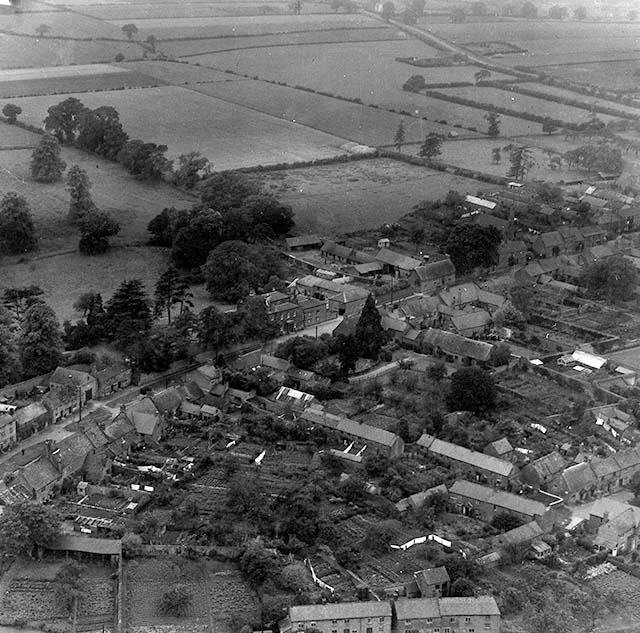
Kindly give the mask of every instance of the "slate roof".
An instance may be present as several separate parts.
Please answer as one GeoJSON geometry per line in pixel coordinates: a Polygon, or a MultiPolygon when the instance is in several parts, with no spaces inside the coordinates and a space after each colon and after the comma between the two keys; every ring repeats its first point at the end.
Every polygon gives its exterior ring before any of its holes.
{"type": "Polygon", "coordinates": [[[540,536],[544,533],[542,529],[536,521],[532,521],[530,522],[508,531],[493,538],[491,543],[495,546],[501,547],[505,545],[522,543],[532,541],[540,536]]]}
{"type": "Polygon", "coordinates": [[[442,279],[456,274],[456,270],[455,267],[449,258],[447,258],[439,261],[420,265],[415,271],[419,279],[424,282],[442,279]]]}
{"type": "Polygon", "coordinates": [[[319,245],[323,242],[321,238],[314,234],[304,235],[284,239],[289,249],[305,246],[312,246],[319,245]]]}
{"type": "Polygon", "coordinates": [[[177,410],[180,406],[182,399],[178,390],[174,387],[169,387],[169,388],[161,391],[155,394],[151,395],[151,399],[157,409],[160,413],[166,413],[177,410]]]}
{"type": "Polygon", "coordinates": [[[82,470],[86,456],[95,448],[87,436],[80,432],[78,432],[56,443],[53,447],[53,451],[59,451],[59,454],[63,468],[72,473],[76,473],[82,470]]]}
{"type": "Polygon", "coordinates": [[[447,495],[448,493],[447,489],[442,483],[441,485],[431,488],[425,491],[419,492],[402,499],[395,504],[398,511],[402,512],[412,507],[418,509],[424,505],[427,499],[435,494],[442,494],[447,495]]]}
{"type": "Polygon", "coordinates": [[[57,367],[49,379],[49,383],[53,385],[60,385],[83,386],[90,383],[95,379],[87,372],[74,369],[70,367],[57,367]]]}
{"type": "Polygon", "coordinates": [[[449,582],[451,580],[445,566],[440,566],[434,568],[424,569],[416,573],[415,576],[421,578],[426,585],[438,585],[449,582]]]}
{"type": "Polygon", "coordinates": [[[475,468],[491,472],[504,477],[509,477],[516,473],[516,468],[511,462],[489,455],[471,450],[453,443],[448,442],[435,438],[428,447],[428,451],[436,455],[466,464],[475,468]]]}
{"type": "Polygon", "coordinates": [[[59,537],[48,549],[62,551],[71,551],[109,555],[121,555],[122,551],[122,545],[120,539],[111,539],[95,538],[66,534],[59,537]]]}
{"type": "Polygon", "coordinates": [[[360,275],[379,272],[383,270],[382,264],[376,261],[372,262],[357,264],[354,267],[355,271],[360,275]]]}
{"type": "Polygon", "coordinates": [[[595,475],[588,461],[568,467],[557,476],[554,487],[562,492],[571,493],[575,493],[595,483],[595,475]]]}
{"type": "Polygon", "coordinates": [[[543,481],[556,475],[565,468],[566,462],[556,450],[535,460],[529,464],[523,469],[523,473],[526,472],[532,471],[543,481]]]}
{"type": "Polygon", "coordinates": [[[119,413],[110,421],[105,424],[104,431],[106,436],[112,440],[117,440],[123,437],[130,432],[135,431],[135,427],[129,417],[124,413],[119,413]]]}
{"type": "Polygon", "coordinates": [[[13,415],[17,426],[24,425],[39,417],[48,413],[46,407],[40,402],[34,402],[24,407],[17,409],[13,415]]]}
{"type": "Polygon", "coordinates": [[[452,317],[451,321],[454,326],[459,332],[463,332],[469,329],[484,328],[488,326],[492,321],[491,316],[484,310],[478,310],[473,312],[460,314],[452,317]]]}
{"type": "Polygon", "coordinates": [[[145,413],[147,412],[132,411],[131,414],[132,420],[135,426],[135,430],[142,435],[153,435],[159,423],[159,419],[157,414],[145,413]]]}
{"type": "Polygon", "coordinates": [[[490,447],[499,455],[509,453],[513,451],[513,447],[507,438],[503,437],[490,443],[485,449],[485,451],[490,447]]]}
{"type": "Polygon", "coordinates": [[[346,418],[342,418],[337,425],[337,430],[357,437],[366,441],[372,442],[390,447],[397,441],[398,437],[397,435],[385,430],[362,423],[357,422],[346,418]]]}
{"type": "Polygon", "coordinates": [[[541,502],[533,500],[523,496],[510,493],[477,484],[469,481],[461,480],[457,480],[449,489],[450,495],[457,495],[489,504],[499,508],[533,517],[536,516],[543,516],[547,510],[547,506],[541,502]]]}
{"type": "Polygon", "coordinates": [[[199,416],[201,412],[201,406],[190,402],[182,402],[180,409],[184,414],[191,415],[195,415],[199,416]]]}
{"type": "Polygon", "coordinates": [[[493,344],[473,340],[454,333],[432,328],[429,328],[425,333],[423,338],[426,343],[441,350],[446,353],[456,356],[466,357],[481,361],[487,361],[490,357],[493,348],[493,344]]]}
{"type": "Polygon", "coordinates": [[[412,599],[398,599],[395,603],[396,615],[398,620],[414,620],[426,618],[436,618],[440,617],[439,600],[436,598],[414,598],[412,599]]]}
{"type": "Polygon", "coordinates": [[[354,249],[346,246],[342,246],[330,241],[326,241],[322,246],[320,250],[322,254],[327,254],[342,258],[347,260],[351,258],[354,249]]]}
{"type": "Polygon", "coordinates": [[[34,489],[39,492],[54,482],[58,481],[61,477],[60,473],[46,456],[42,455],[19,470],[18,475],[18,482],[22,481],[28,490],[34,489]]]}
{"type": "Polygon", "coordinates": [[[376,255],[376,259],[381,262],[390,266],[406,271],[411,271],[416,269],[422,265],[422,261],[396,252],[388,248],[381,248],[376,255]]]}
{"type": "Polygon", "coordinates": [[[274,369],[278,371],[285,371],[290,368],[290,363],[288,360],[284,359],[274,356],[266,354],[262,354],[260,360],[261,365],[274,369]]]}
{"type": "Polygon", "coordinates": [[[434,598],[408,599],[400,599],[395,602],[396,613],[398,620],[414,620],[426,618],[473,616],[500,616],[500,611],[494,598],[489,596],[472,597],[434,598]]]}
{"type": "Polygon", "coordinates": [[[339,619],[374,617],[391,617],[391,604],[387,602],[368,601],[364,602],[331,603],[320,605],[298,605],[289,607],[289,618],[293,624],[300,621],[319,621],[339,619]]]}

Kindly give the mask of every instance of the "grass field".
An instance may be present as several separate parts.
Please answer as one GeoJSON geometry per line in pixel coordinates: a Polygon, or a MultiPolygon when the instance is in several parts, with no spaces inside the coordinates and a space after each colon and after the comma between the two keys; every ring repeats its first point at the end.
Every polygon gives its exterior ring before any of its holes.
{"type": "MultiPolygon", "coordinates": [[[[325,15],[268,15],[257,18],[253,16],[225,17],[146,18],[135,20],[139,31],[138,37],[145,38],[149,33],[160,39],[193,36],[209,37],[254,35],[340,28],[379,28],[380,24],[377,20],[361,15],[327,14],[325,15]]],[[[110,24],[120,28],[132,20],[111,20],[110,24]]]]}
{"type": "Polygon", "coordinates": [[[392,223],[413,210],[413,206],[422,200],[443,198],[450,189],[475,194],[484,183],[388,159],[374,159],[340,165],[279,171],[263,175],[265,189],[269,190],[293,207],[296,214],[296,223],[300,232],[317,232],[323,235],[329,235],[381,227],[385,223],[392,223]]]}
{"type": "Polygon", "coordinates": [[[9,31],[20,34],[36,35],[36,29],[44,23],[50,28],[45,37],[67,36],[75,38],[98,37],[105,37],[125,39],[126,37],[119,26],[70,11],[52,11],[48,13],[33,13],[27,12],[13,13],[0,15],[0,30],[9,31]]]}
{"type": "Polygon", "coordinates": [[[396,29],[388,27],[378,28],[344,28],[328,30],[303,31],[271,35],[252,35],[236,37],[168,39],[158,42],[158,49],[167,55],[173,57],[188,57],[217,52],[265,47],[289,45],[309,45],[314,44],[398,40],[409,39],[405,33],[396,29]]]}
{"type": "MultiPolygon", "coordinates": [[[[149,221],[166,206],[187,207],[195,203],[195,198],[163,183],[148,184],[137,181],[130,176],[118,165],[70,148],[63,148],[63,156],[68,168],[75,163],[86,170],[93,184],[91,193],[94,201],[99,208],[111,212],[121,225],[121,233],[114,241],[119,243],[134,244],[146,241],[148,237],[146,227],[149,221]]],[[[66,222],[69,200],[69,196],[64,182],[48,184],[30,181],[29,166],[31,151],[26,150],[0,151],[0,192],[15,191],[26,198],[31,208],[40,240],[40,251],[45,253],[77,247],[76,232],[66,222]]],[[[18,129],[2,123],[0,138],[4,138],[5,129],[11,134],[18,129]]],[[[32,136],[24,138],[29,144],[40,139],[37,135],[26,132],[32,136]]]]}
{"type": "MultiPolygon", "coordinates": [[[[131,137],[168,145],[168,157],[173,158],[184,152],[199,151],[213,162],[216,170],[285,162],[302,161],[335,156],[344,153],[340,148],[345,140],[246,108],[228,103],[185,88],[167,86],[167,87],[72,95],[79,97],[86,106],[95,108],[100,105],[111,105],[117,109],[124,127],[131,137]]],[[[58,95],[49,97],[29,97],[13,101],[23,108],[22,119],[41,126],[49,106],[58,103],[69,95],[58,95]]]]}
{"type": "MultiPolygon", "coordinates": [[[[516,111],[545,116],[571,123],[585,123],[591,115],[588,110],[562,104],[505,90],[489,87],[472,87],[450,88],[439,89],[436,91],[444,94],[473,100],[479,103],[485,103],[512,109],[516,111]]],[[[599,118],[606,122],[616,118],[608,115],[598,114],[599,118]]]]}
{"type": "Polygon", "coordinates": [[[141,47],[134,42],[118,41],[83,41],[48,38],[40,39],[18,35],[0,34],[0,68],[6,69],[11,68],[54,66],[66,66],[70,64],[84,64],[92,62],[111,62],[118,53],[122,53],[126,58],[138,58],[142,55],[141,47]]]}
{"type": "Polygon", "coordinates": [[[241,80],[242,78],[232,74],[222,72],[207,68],[185,63],[166,61],[154,60],[150,61],[124,62],[120,65],[122,68],[156,78],[164,82],[175,85],[192,84],[210,82],[224,82],[241,80]]]}
{"type": "Polygon", "coordinates": [[[34,133],[16,126],[5,124],[0,124],[0,128],[1,132],[0,137],[0,150],[5,150],[15,148],[31,148],[36,146],[40,140],[40,135],[34,133]]]}
{"type": "Polygon", "coordinates": [[[637,78],[634,74],[640,67],[640,55],[637,55],[636,59],[632,60],[598,63],[589,63],[583,60],[573,64],[545,66],[538,69],[547,73],[573,81],[600,86],[611,89],[634,93],[640,92],[637,78]]]}
{"type": "Polygon", "coordinates": [[[194,86],[193,89],[228,101],[264,112],[288,121],[293,121],[333,135],[371,146],[391,145],[400,122],[404,121],[406,141],[421,141],[427,133],[433,131],[446,135],[451,128],[401,115],[295,89],[253,80],[246,80],[229,83],[217,83],[194,86]]]}

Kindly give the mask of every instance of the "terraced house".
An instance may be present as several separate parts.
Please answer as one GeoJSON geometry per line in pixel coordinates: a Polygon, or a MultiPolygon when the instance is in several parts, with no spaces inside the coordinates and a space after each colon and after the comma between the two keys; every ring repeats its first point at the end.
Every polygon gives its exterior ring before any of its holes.
{"type": "Polygon", "coordinates": [[[332,603],[321,605],[302,605],[289,607],[289,618],[280,626],[281,633],[305,632],[311,628],[322,633],[391,633],[392,617],[392,611],[390,602],[347,602],[345,603],[332,603]]]}

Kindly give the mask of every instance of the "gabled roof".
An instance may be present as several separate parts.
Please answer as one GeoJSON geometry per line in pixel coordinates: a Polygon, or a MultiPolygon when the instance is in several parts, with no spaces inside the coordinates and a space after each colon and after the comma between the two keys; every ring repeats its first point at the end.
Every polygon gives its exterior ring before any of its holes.
{"type": "Polygon", "coordinates": [[[279,402],[296,404],[305,407],[315,401],[315,399],[313,395],[291,388],[282,386],[274,397],[275,400],[279,402]]]}
{"type": "Polygon", "coordinates": [[[542,233],[537,237],[543,244],[547,248],[551,248],[555,246],[559,247],[563,245],[564,241],[562,235],[557,231],[552,231],[548,232],[542,233]]]}
{"type": "Polygon", "coordinates": [[[262,354],[260,360],[260,365],[279,371],[285,371],[290,368],[290,363],[288,360],[284,359],[274,356],[266,354],[262,354]]]}
{"type": "Polygon", "coordinates": [[[513,451],[513,447],[507,438],[503,437],[490,443],[485,449],[485,451],[491,447],[498,455],[509,453],[513,451]]]}
{"type": "Polygon", "coordinates": [[[481,226],[490,226],[494,227],[503,232],[505,232],[509,225],[508,221],[502,218],[486,213],[482,213],[474,217],[475,223],[481,226]]]}
{"type": "Polygon", "coordinates": [[[161,413],[166,413],[177,410],[182,402],[182,398],[178,390],[174,387],[170,387],[150,396],[157,410],[161,413]]]}
{"type": "Polygon", "coordinates": [[[112,440],[117,440],[123,437],[129,433],[135,431],[135,427],[127,414],[120,412],[113,419],[105,424],[104,432],[106,436],[112,440]]]}
{"type": "Polygon", "coordinates": [[[449,616],[500,615],[500,611],[494,598],[490,596],[479,596],[477,597],[456,597],[440,598],[439,603],[441,616],[445,617],[449,616]]]}
{"type": "Polygon", "coordinates": [[[289,607],[289,618],[293,623],[303,621],[318,621],[338,619],[377,617],[391,617],[391,603],[384,601],[385,602],[366,601],[368,602],[355,602],[333,603],[310,605],[297,605],[289,607]]]}
{"type": "Polygon", "coordinates": [[[491,210],[496,209],[497,203],[487,200],[471,195],[465,195],[465,202],[486,209],[491,210]]]}
{"type": "Polygon", "coordinates": [[[505,253],[512,253],[523,252],[527,251],[527,247],[525,243],[521,240],[509,240],[502,242],[499,246],[499,251],[505,253]]]}
{"type": "Polygon", "coordinates": [[[407,271],[411,271],[416,269],[422,265],[422,261],[410,257],[396,252],[388,248],[381,248],[376,255],[377,260],[387,265],[407,271]]]}
{"type": "Polygon", "coordinates": [[[449,582],[450,578],[445,566],[440,566],[434,568],[424,569],[416,573],[415,576],[423,581],[427,585],[438,585],[449,582]]]}
{"type": "Polygon", "coordinates": [[[289,249],[304,246],[312,246],[319,245],[323,242],[321,238],[314,234],[304,235],[284,239],[289,249]]]}
{"type": "Polygon", "coordinates": [[[111,539],[95,538],[66,534],[61,536],[47,549],[66,551],[72,551],[108,555],[119,555],[123,552],[120,539],[111,539]]]}
{"type": "Polygon", "coordinates": [[[397,435],[385,430],[362,423],[357,422],[346,418],[341,418],[336,427],[338,431],[355,436],[365,441],[375,442],[375,443],[390,447],[400,438],[397,435]]]}
{"type": "Polygon", "coordinates": [[[121,374],[126,373],[131,373],[131,369],[126,363],[117,362],[116,363],[95,369],[95,376],[101,386],[108,385],[120,377],[121,374]]]}
{"type": "Polygon", "coordinates": [[[449,489],[450,495],[459,495],[467,498],[484,502],[503,509],[533,517],[536,516],[543,516],[547,510],[547,506],[541,502],[533,500],[523,496],[510,493],[477,484],[469,481],[461,480],[457,480],[449,489]]]}
{"type": "Polygon", "coordinates": [[[18,475],[17,483],[23,483],[30,492],[33,488],[38,492],[55,482],[61,479],[61,475],[51,462],[47,456],[43,455],[19,470],[18,475]]]}
{"type": "Polygon", "coordinates": [[[83,386],[92,382],[95,379],[87,372],[77,370],[70,367],[57,367],[49,379],[49,385],[60,385],[83,386]]]}
{"type": "Polygon", "coordinates": [[[457,334],[433,328],[429,328],[424,335],[423,339],[427,344],[440,349],[445,353],[457,356],[472,358],[481,361],[487,361],[490,357],[493,348],[493,344],[473,340],[457,334]]]}
{"type": "Polygon", "coordinates": [[[18,426],[24,425],[41,416],[47,414],[47,408],[40,402],[35,402],[18,409],[14,412],[13,416],[18,426]]]}
{"type": "Polygon", "coordinates": [[[532,470],[537,474],[541,481],[554,476],[560,472],[565,468],[566,462],[556,450],[535,460],[526,466],[522,471],[527,471],[532,470]]]}
{"type": "Polygon", "coordinates": [[[557,476],[555,483],[560,492],[571,493],[577,492],[595,483],[596,479],[593,471],[589,463],[585,462],[568,467],[557,476]]]}
{"type": "Polygon", "coordinates": [[[451,318],[451,322],[458,331],[462,332],[468,329],[483,328],[489,325],[492,321],[491,316],[484,310],[478,310],[473,312],[460,314],[451,318]]]}
{"type": "Polygon", "coordinates": [[[394,318],[386,314],[383,314],[381,320],[381,326],[383,330],[387,331],[389,330],[394,332],[403,333],[410,327],[404,320],[394,318]]]}
{"type": "Polygon", "coordinates": [[[424,264],[421,265],[415,269],[416,274],[422,282],[443,279],[456,274],[456,269],[449,257],[444,259],[436,262],[424,264]]]}
{"type": "Polygon", "coordinates": [[[428,447],[428,451],[436,455],[466,464],[475,468],[494,473],[504,477],[509,477],[516,473],[517,469],[511,462],[489,455],[471,450],[453,443],[448,442],[435,438],[428,447]]]}
{"type": "Polygon", "coordinates": [[[345,246],[342,246],[330,241],[326,241],[322,246],[320,250],[322,254],[327,254],[346,259],[350,259],[353,253],[353,248],[345,246]]]}
{"type": "Polygon", "coordinates": [[[440,494],[447,495],[448,493],[447,489],[442,483],[440,485],[421,492],[416,493],[399,501],[395,504],[398,511],[403,512],[410,508],[414,508],[419,509],[424,505],[427,499],[435,494],[440,494]]]}
{"type": "Polygon", "coordinates": [[[607,359],[603,357],[579,350],[575,350],[571,355],[572,359],[581,364],[590,367],[594,369],[600,369],[607,363],[607,359]]]}
{"type": "Polygon", "coordinates": [[[525,542],[532,541],[540,536],[544,533],[542,529],[536,521],[532,521],[530,522],[508,531],[493,538],[491,543],[495,546],[502,546],[510,544],[517,544],[525,542]]]}
{"type": "Polygon", "coordinates": [[[157,428],[160,421],[158,415],[144,412],[132,411],[130,415],[135,426],[135,430],[142,435],[153,435],[157,428]]]}
{"type": "Polygon", "coordinates": [[[382,264],[374,261],[374,262],[363,263],[361,264],[355,264],[354,268],[358,274],[362,275],[365,274],[378,272],[383,270],[382,264]]]}
{"type": "Polygon", "coordinates": [[[95,448],[87,436],[80,432],[78,432],[56,443],[52,449],[59,452],[62,467],[66,470],[75,473],[79,472],[83,467],[86,456],[95,448]]]}

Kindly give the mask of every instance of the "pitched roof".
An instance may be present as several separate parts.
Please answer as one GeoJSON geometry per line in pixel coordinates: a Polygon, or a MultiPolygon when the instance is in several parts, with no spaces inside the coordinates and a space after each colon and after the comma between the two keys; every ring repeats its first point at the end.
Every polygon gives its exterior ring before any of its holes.
{"type": "Polygon", "coordinates": [[[369,262],[355,265],[354,268],[358,274],[362,275],[364,274],[378,272],[384,269],[383,268],[382,264],[374,261],[375,262],[369,262]]]}
{"type": "Polygon", "coordinates": [[[381,248],[376,255],[377,260],[385,264],[407,271],[415,270],[422,265],[422,261],[396,252],[388,248],[381,248]]]}
{"type": "Polygon", "coordinates": [[[440,617],[439,600],[436,598],[414,598],[412,599],[400,599],[395,602],[396,615],[398,620],[411,620],[427,618],[436,618],[440,617]]]}
{"type": "Polygon", "coordinates": [[[54,543],[48,547],[48,549],[66,551],[72,551],[108,555],[120,555],[122,551],[121,539],[113,539],[95,538],[66,534],[58,537],[54,543]]]}
{"type": "Polygon", "coordinates": [[[315,400],[314,396],[305,392],[288,387],[282,386],[274,397],[275,400],[279,402],[300,404],[302,406],[307,406],[315,400]]]}
{"type": "Polygon", "coordinates": [[[317,605],[297,605],[289,607],[289,618],[291,622],[308,621],[318,621],[338,619],[358,618],[367,617],[391,617],[391,604],[388,602],[368,601],[362,602],[332,603],[317,605]]]}
{"type": "Polygon", "coordinates": [[[260,360],[261,365],[280,371],[286,371],[290,367],[290,363],[288,360],[284,359],[274,356],[266,354],[262,354],[260,360]]]}
{"type": "Polygon", "coordinates": [[[561,489],[561,492],[574,493],[579,491],[591,485],[595,482],[595,475],[588,461],[568,467],[556,477],[555,485],[561,489]]]}
{"type": "Polygon", "coordinates": [[[341,418],[337,426],[337,430],[357,437],[363,440],[391,447],[399,438],[397,435],[388,431],[362,423],[357,422],[346,418],[341,418]]]}
{"type": "Polygon", "coordinates": [[[508,531],[493,538],[491,543],[495,546],[502,546],[510,544],[517,544],[529,541],[532,541],[540,536],[544,533],[542,529],[536,521],[532,521],[530,522],[508,531]]]}
{"type": "Polygon", "coordinates": [[[494,346],[488,343],[472,340],[454,333],[433,328],[429,328],[424,335],[423,340],[431,346],[440,348],[444,352],[456,356],[460,356],[472,358],[476,360],[485,361],[489,359],[494,346]]]}
{"type": "Polygon", "coordinates": [[[350,259],[353,253],[353,248],[345,246],[342,246],[330,241],[326,241],[321,248],[321,253],[333,255],[339,257],[346,259],[350,259]]]}
{"type": "Polygon", "coordinates": [[[547,510],[547,506],[541,502],[533,500],[523,496],[510,493],[484,486],[471,482],[463,480],[457,480],[449,489],[450,495],[458,495],[487,503],[506,510],[523,514],[533,517],[536,516],[543,516],[547,510]]]}
{"type": "Polygon", "coordinates": [[[451,581],[445,566],[440,566],[434,568],[424,569],[416,573],[416,576],[418,576],[428,585],[442,584],[451,581]]]}
{"type": "Polygon", "coordinates": [[[48,413],[46,407],[40,402],[35,402],[18,409],[14,412],[13,416],[18,426],[29,423],[31,421],[39,417],[48,413]]]}
{"type": "Polygon", "coordinates": [[[127,415],[128,414],[120,412],[114,418],[105,424],[104,431],[105,435],[112,440],[117,440],[123,437],[127,434],[135,430],[135,426],[127,415]]]}
{"type": "Polygon", "coordinates": [[[284,239],[289,249],[304,246],[313,246],[318,245],[322,243],[322,239],[313,233],[309,235],[303,235],[284,239]]]}
{"type": "Polygon", "coordinates": [[[507,438],[503,437],[490,443],[485,449],[485,452],[488,448],[492,448],[498,455],[509,453],[513,451],[513,447],[507,438]]]}
{"type": "Polygon", "coordinates": [[[468,193],[465,197],[465,202],[478,206],[482,208],[491,210],[496,209],[497,203],[477,197],[478,196],[468,195],[468,193]]]}
{"type": "Polygon", "coordinates": [[[422,507],[425,503],[427,499],[435,494],[448,494],[447,488],[442,484],[421,492],[416,493],[399,501],[395,504],[398,511],[402,512],[412,507],[417,509],[422,507]]]}
{"type": "Polygon", "coordinates": [[[455,275],[456,271],[455,267],[449,258],[444,259],[436,262],[419,265],[420,266],[414,270],[421,281],[431,281],[445,278],[452,275],[455,275]]]}
{"type": "Polygon", "coordinates": [[[526,466],[522,471],[534,471],[543,482],[546,479],[554,476],[560,472],[565,468],[566,462],[557,451],[554,451],[535,460],[526,466]]]}
{"type": "Polygon", "coordinates": [[[160,413],[166,413],[177,410],[182,402],[182,398],[178,390],[174,387],[170,387],[150,396],[155,406],[160,413]]]}
{"type": "Polygon", "coordinates": [[[95,379],[87,372],[74,369],[70,367],[57,367],[49,379],[50,384],[60,385],[83,386],[90,383],[95,379]]]}
{"type": "Polygon", "coordinates": [[[477,597],[456,597],[440,598],[439,603],[441,616],[454,616],[458,615],[462,616],[469,615],[500,615],[500,611],[494,598],[490,596],[479,596],[477,597]]]}
{"type": "Polygon", "coordinates": [[[56,443],[53,448],[54,451],[59,451],[62,466],[66,470],[76,473],[82,469],[87,454],[93,451],[94,447],[88,437],[83,432],[78,432],[56,443]]]}
{"type": "Polygon", "coordinates": [[[132,420],[135,426],[135,430],[142,435],[153,435],[159,423],[159,419],[157,414],[145,413],[147,412],[132,411],[131,414],[132,420]]]}
{"type": "Polygon", "coordinates": [[[433,454],[470,465],[471,466],[506,477],[513,475],[517,468],[510,462],[493,456],[471,450],[453,443],[448,442],[435,438],[427,449],[433,454]]]}
{"type": "Polygon", "coordinates": [[[491,316],[484,310],[478,310],[473,312],[460,314],[451,318],[452,323],[457,330],[461,332],[468,329],[483,328],[489,325],[492,321],[491,316]]]}

